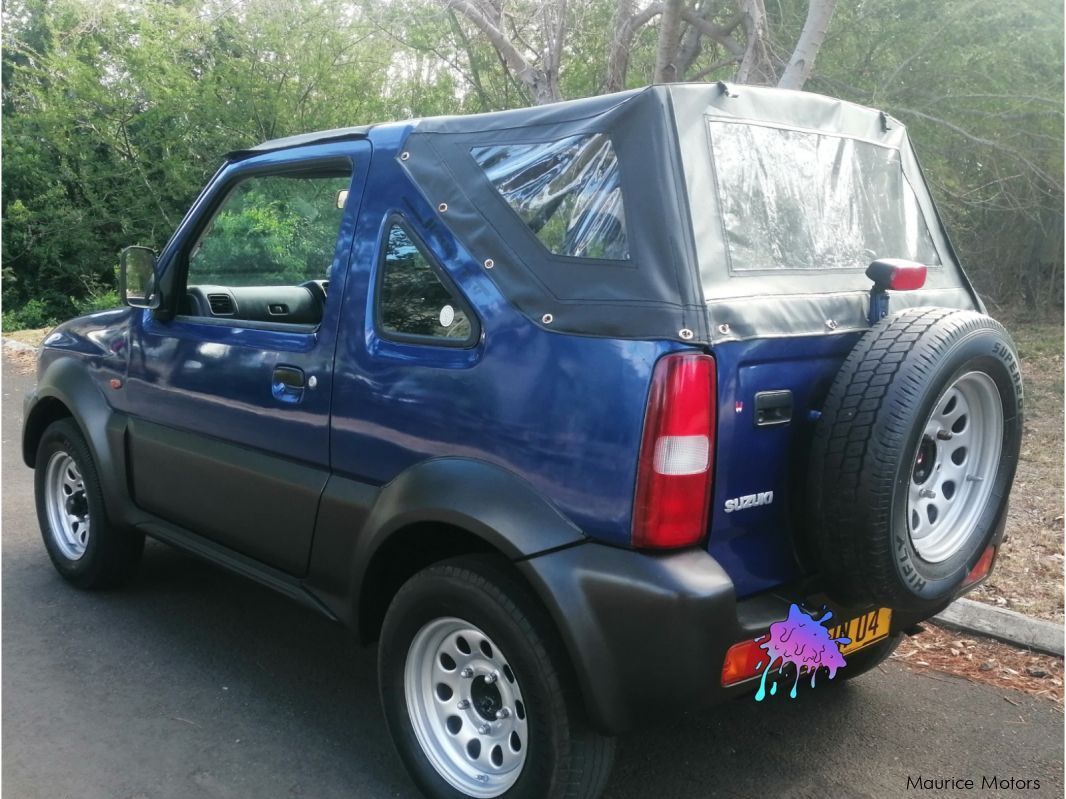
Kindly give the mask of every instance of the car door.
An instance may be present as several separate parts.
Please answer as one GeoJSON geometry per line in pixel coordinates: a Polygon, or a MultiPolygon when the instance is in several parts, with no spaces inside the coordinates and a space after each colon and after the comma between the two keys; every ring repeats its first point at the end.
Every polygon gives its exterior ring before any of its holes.
{"type": "Polygon", "coordinates": [[[131,357],[126,389],[129,412],[128,440],[132,494],[137,505],[145,511],[289,574],[302,575],[306,570],[318,501],[329,474],[329,427],[333,361],[352,236],[370,156],[369,142],[349,141],[267,153],[231,164],[218,174],[160,258],[160,270],[178,269],[175,316],[146,311],[131,332],[131,357]]]}

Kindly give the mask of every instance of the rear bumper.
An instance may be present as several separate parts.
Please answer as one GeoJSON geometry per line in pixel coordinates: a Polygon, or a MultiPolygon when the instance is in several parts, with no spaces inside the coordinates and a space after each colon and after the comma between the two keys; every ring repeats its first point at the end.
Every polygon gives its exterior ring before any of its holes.
{"type": "MultiPolygon", "coordinates": [[[[611,735],[662,721],[683,712],[753,692],[755,680],[727,688],[720,685],[724,655],[732,644],[764,634],[771,623],[786,618],[791,602],[806,602],[809,607],[827,603],[837,619],[852,618],[874,606],[846,608],[828,601],[812,584],[784,587],[737,602],[731,578],[707,552],[693,549],[657,555],[621,549],[590,542],[523,561],[518,564],[551,612],[573,663],[593,726],[611,735]]],[[[903,631],[937,611],[919,614],[894,612],[891,633],[903,631]]]]}

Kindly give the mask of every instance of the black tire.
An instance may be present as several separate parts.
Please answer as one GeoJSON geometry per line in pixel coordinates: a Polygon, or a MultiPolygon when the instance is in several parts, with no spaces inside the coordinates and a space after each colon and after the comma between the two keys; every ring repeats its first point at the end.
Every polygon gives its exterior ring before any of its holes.
{"type": "Polygon", "coordinates": [[[934,611],[953,595],[991,541],[1004,514],[1017,463],[1022,433],[1022,384],[1014,343],[1000,324],[977,312],[935,308],[905,310],[878,323],[855,346],[835,379],[815,431],[810,472],[807,534],[811,552],[826,580],[828,593],[842,603],[861,604],[870,602],[899,609],[934,611]],[[988,394],[998,394],[1003,419],[1001,449],[989,492],[973,519],[957,548],[943,559],[923,559],[912,540],[908,499],[912,478],[918,484],[919,447],[933,446],[932,458],[938,457],[940,443],[925,434],[925,427],[944,392],[963,376],[973,373],[992,379],[988,394]]]}
{"type": "Polygon", "coordinates": [[[38,447],[35,464],[35,496],[38,519],[45,546],[53,565],[62,577],[72,584],[85,589],[98,589],[116,586],[128,580],[136,570],[144,547],[144,534],[113,525],[108,518],[95,464],[81,431],[72,419],[63,419],[53,423],[45,430],[38,447]],[[62,533],[52,528],[47,508],[48,496],[45,484],[51,459],[60,453],[72,457],[84,485],[84,492],[79,492],[78,500],[84,502],[88,511],[87,538],[81,557],[72,557],[64,551],[58,540],[62,533]]]}
{"type": "Polygon", "coordinates": [[[381,696],[388,727],[400,757],[423,794],[434,799],[460,799],[469,795],[448,783],[428,759],[413,728],[406,699],[404,676],[408,653],[417,633],[426,625],[438,619],[453,617],[475,625],[497,643],[521,689],[528,721],[528,752],[518,780],[501,795],[510,799],[593,799],[601,794],[613,766],[615,739],[596,733],[587,725],[582,704],[567,658],[546,612],[506,562],[491,557],[473,556],[441,562],[415,575],[398,591],[385,616],[379,647],[379,675],[381,696]]]}

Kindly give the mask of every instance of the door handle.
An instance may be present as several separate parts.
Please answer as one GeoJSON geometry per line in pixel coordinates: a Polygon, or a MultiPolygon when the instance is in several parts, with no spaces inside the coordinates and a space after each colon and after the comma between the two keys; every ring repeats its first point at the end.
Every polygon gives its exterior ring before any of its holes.
{"type": "Polygon", "coordinates": [[[271,388],[273,396],[282,403],[293,404],[301,401],[304,393],[305,385],[304,372],[299,368],[287,366],[276,366],[273,372],[271,388]]]}
{"type": "Polygon", "coordinates": [[[772,427],[786,425],[790,423],[793,411],[793,396],[791,390],[759,391],[755,396],[755,415],[753,421],[755,427],[772,427]]]}

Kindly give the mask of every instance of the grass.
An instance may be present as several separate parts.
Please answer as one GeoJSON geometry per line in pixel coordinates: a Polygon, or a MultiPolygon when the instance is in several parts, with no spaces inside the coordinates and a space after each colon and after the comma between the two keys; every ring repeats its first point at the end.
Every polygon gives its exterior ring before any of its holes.
{"type": "Polygon", "coordinates": [[[2,337],[31,345],[35,347],[39,347],[52,327],[43,327],[43,328],[12,331],[5,331],[2,337]]]}

